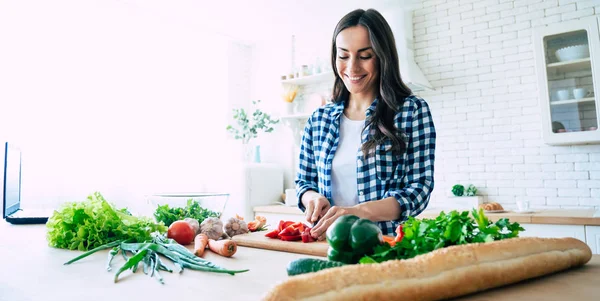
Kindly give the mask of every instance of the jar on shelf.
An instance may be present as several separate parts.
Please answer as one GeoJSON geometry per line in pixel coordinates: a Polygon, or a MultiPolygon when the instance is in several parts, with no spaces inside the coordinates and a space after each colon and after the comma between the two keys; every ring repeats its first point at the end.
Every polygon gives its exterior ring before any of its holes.
{"type": "Polygon", "coordinates": [[[307,65],[302,65],[301,72],[303,77],[304,76],[309,76],[310,74],[309,66],[307,65]]]}

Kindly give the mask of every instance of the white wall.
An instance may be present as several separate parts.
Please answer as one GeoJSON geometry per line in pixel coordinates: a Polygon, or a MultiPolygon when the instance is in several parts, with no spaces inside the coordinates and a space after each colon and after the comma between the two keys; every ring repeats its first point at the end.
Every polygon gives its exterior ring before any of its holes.
{"type": "Polygon", "coordinates": [[[249,70],[251,50],[220,36],[189,26],[175,16],[122,1],[91,1],[58,0],[54,1],[0,1],[0,112],[0,137],[20,145],[23,151],[23,201],[28,204],[43,203],[52,205],[58,202],[81,200],[96,189],[115,202],[143,202],[143,194],[168,191],[192,191],[229,189],[228,174],[236,144],[227,139],[225,127],[233,105],[248,101],[250,90],[249,70]]]}
{"type": "Polygon", "coordinates": [[[442,196],[448,194],[451,186],[457,183],[476,185],[489,201],[497,201],[509,208],[519,199],[528,199],[537,208],[600,208],[600,145],[572,146],[550,146],[543,143],[541,136],[541,111],[539,106],[532,39],[532,27],[600,14],[599,1],[551,0],[471,0],[442,1],[423,1],[422,7],[414,12],[414,33],[417,62],[437,91],[432,93],[421,93],[431,106],[438,135],[436,157],[434,202],[442,202],[442,196]]]}
{"type": "MultiPolygon", "coordinates": [[[[285,105],[281,95],[289,86],[281,84],[281,77],[292,72],[292,34],[296,35],[295,65],[312,64],[319,58],[326,64],[330,61],[329,53],[330,47],[328,33],[323,32],[317,33],[313,32],[289,33],[289,35],[271,37],[257,41],[253,44],[252,75],[253,80],[252,99],[260,99],[263,103],[262,107],[269,112],[277,116],[287,115],[285,105]]],[[[295,144],[292,128],[287,124],[280,122],[273,133],[261,137],[256,141],[261,145],[264,161],[284,165],[284,188],[293,188],[299,149],[295,144]]],[[[332,88],[333,80],[324,82],[312,84],[305,86],[298,86],[298,93],[294,101],[294,105],[298,105],[299,113],[311,113],[316,107],[310,105],[309,97],[314,94],[329,95],[332,88]]],[[[300,132],[303,128],[303,124],[300,124],[300,132]]]]}
{"type": "MultiPolygon", "coordinates": [[[[550,146],[543,143],[541,136],[541,111],[539,107],[531,28],[545,24],[600,14],[600,8],[597,1],[541,0],[432,0],[422,2],[413,13],[416,61],[435,88],[435,92],[419,93],[431,106],[438,134],[436,157],[436,186],[432,198],[432,204],[443,202],[452,185],[459,183],[476,185],[486,200],[499,202],[508,208],[513,208],[517,199],[529,199],[535,208],[600,208],[600,145],[550,146]]],[[[290,156],[289,131],[282,126],[271,139],[280,152],[276,161],[291,167],[286,172],[286,187],[293,187],[296,153],[290,156]],[[288,145],[281,151],[283,141],[288,145]]],[[[276,51],[268,47],[257,49],[255,56],[263,55],[279,65],[289,66],[288,54],[274,55],[280,50],[285,51],[290,37],[278,37],[279,47],[276,51]]],[[[279,91],[281,85],[277,83],[281,68],[272,67],[269,74],[266,70],[261,76],[270,80],[264,91],[279,91]]],[[[297,97],[300,101],[312,92],[325,92],[332,87],[327,84],[307,86],[297,97]]],[[[297,47],[330,47],[329,43],[315,44],[310,46],[302,45],[297,47]]],[[[275,105],[279,99],[275,92],[271,97],[275,105]]]]}

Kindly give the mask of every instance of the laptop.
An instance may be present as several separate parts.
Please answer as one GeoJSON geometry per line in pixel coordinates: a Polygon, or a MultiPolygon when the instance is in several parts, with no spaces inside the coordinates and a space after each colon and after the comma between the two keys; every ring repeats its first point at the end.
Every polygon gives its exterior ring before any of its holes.
{"type": "Polygon", "coordinates": [[[4,154],[3,167],[3,192],[2,196],[3,200],[3,216],[6,221],[13,224],[45,224],[50,216],[50,212],[41,211],[33,209],[25,209],[21,208],[21,150],[6,141],[3,148],[4,154]]]}

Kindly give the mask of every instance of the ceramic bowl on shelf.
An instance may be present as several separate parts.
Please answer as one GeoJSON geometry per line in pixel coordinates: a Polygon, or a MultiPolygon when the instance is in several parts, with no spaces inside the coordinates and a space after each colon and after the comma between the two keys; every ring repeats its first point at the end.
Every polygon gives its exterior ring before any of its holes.
{"type": "Polygon", "coordinates": [[[570,95],[569,90],[563,89],[561,90],[559,90],[555,93],[557,93],[557,99],[560,101],[569,99],[570,95]]]}
{"type": "Polygon", "coordinates": [[[588,44],[584,44],[580,45],[575,45],[562,48],[558,49],[555,53],[556,56],[559,61],[562,62],[580,59],[586,58],[590,56],[588,44]]]}
{"type": "Polygon", "coordinates": [[[574,89],[573,90],[573,94],[575,99],[581,99],[587,96],[588,94],[588,92],[586,88],[576,88],[574,89]]]}

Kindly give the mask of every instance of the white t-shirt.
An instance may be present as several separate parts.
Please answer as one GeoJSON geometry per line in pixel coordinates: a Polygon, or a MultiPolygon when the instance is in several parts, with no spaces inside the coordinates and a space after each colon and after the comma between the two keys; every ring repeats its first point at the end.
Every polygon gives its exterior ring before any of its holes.
{"type": "Polygon", "coordinates": [[[339,143],[332,162],[332,197],[333,205],[338,206],[352,206],[358,204],[357,183],[357,156],[360,151],[362,131],[366,120],[361,120],[357,121],[348,119],[343,113],[340,121],[339,138],[339,143]]]}

